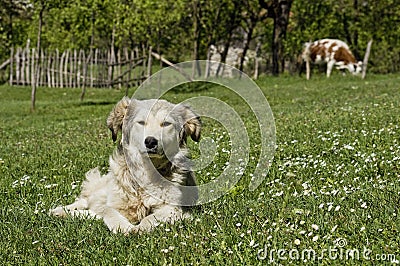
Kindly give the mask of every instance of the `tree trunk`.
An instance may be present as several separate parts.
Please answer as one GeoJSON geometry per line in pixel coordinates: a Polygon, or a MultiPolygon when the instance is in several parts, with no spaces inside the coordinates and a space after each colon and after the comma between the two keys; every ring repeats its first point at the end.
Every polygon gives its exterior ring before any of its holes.
{"type": "Polygon", "coordinates": [[[115,60],[115,37],[116,27],[114,22],[112,32],[111,46],[108,61],[108,87],[111,88],[112,88],[113,73],[115,60]]]}
{"type": "Polygon", "coordinates": [[[272,17],[274,20],[273,36],[272,47],[273,60],[272,71],[273,75],[277,76],[280,72],[280,62],[283,58],[283,50],[284,52],[283,40],[285,39],[289,18],[290,9],[292,4],[293,0],[288,1],[282,0],[274,0],[274,6],[271,10],[273,11],[272,17]]]}
{"type": "MultiPolygon", "coordinates": [[[[231,12],[229,18],[230,23],[227,27],[226,32],[227,34],[224,42],[224,46],[223,50],[221,54],[221,58],[220,63],[221,63],[225,64],[229,49],[231,43],[234,30],[237,28],[240,22],[238,19],[239,14],[240,16],[240,11],[241,9],[239,8],[240,2],[238,1],[233,1],[234,7],[234,12],[231,12]]],[[[216,73],[217,78],[221,72],[223,74],[224,70],[224,66],[221,64],[219,64],[216,73]],[[222,72],[221,70],[222,67],[222,72]]],[[[218,45],[216,45],[216,46],[218,50],[218,45]]]]}
{"type": "Polygon", "coordinates": [[[193,60],[194,60],[192,68],[192,77],[193,79],[196,75],[196,71],[198,76],[201,76],[201,71],[200,66],[198,61],[199,59],[200,36],[200,29],[201,31],[200,22],[200,15],[201,17],[200,10],[200,1],[198,0],[194,0],[193,3],[193,20],[194,18],[193,25],[193,41],[194,39],[193,48],[193,60]]]}
{"type": "Polygon", "coordinates": [[[355,11],[354,21],[355,25],[358,25],[354,28],[353,37],[353,44],[352,42],[353,48],[353,52],[356,57],[356,58],[360,58],[360,52],[358,48],[358,38],[359,36],[358,29],[360,25],[359,13],[360,13],[358,5],[358,0],[354,0],[353,6],[355,11]]]}
{"type": "MultiPolygon", "coordinates": [[[[216,42],[217,34],[217,29],[216,31],[217,26],[220,21],[221,10],[224,8],[224,3],[220,4],[217,9],[214,18],[212,19],[212,23],[211,27],[205,30],[209,32],[207,39],[206,46],[207,50],[206,61],[206,66],[204,76],[206,78],[208,78],[210,74],[210,70],[211,50],[211,45],[215,45],[216,48],[217,46],[216,42]]],[[[206,24],[203,24],[202,27],[207,28],[206,24]]]]}
{"type": "Polygon", "coordinates": [[[257,20],[250,19],[249,24],[249,26],[246,38],[245,43],[242,54],[240,60],[239,70],[242,72],[243,72],[244,63],[245,57],[250,45],[250,43],[252,39],[254,29],[256,25],[257,20]]]}
{"type": "Polygon", "coordinates": [[[254,73],[253,79],[254,77],[254,79],[258,79],[259,71],[259,55],[261,47],[261,42],[259,38],[257,40],[257,44],[255,52],[254,73]]]}
{"type": "MultiPolygon", "coordinates": [[[[220,64],[218,64],[218,67],[216,71],[216,76],[218,77],[221,72],[222,76],[224,71],[224,66],[221,64],[225,64],[229,49],[231,40],[231,33],[228,38],[225,41],[223,50],[221,54],[220,64]],[[221,69],[222,67],[222,71],[221,69]]],[[[218,52],[218,48],[217,46],[217,50],[218,52]]]]}
{"type": "Polygon", "coordinates": [[[44,6],[44,5],[43,2],[40,10],[39,13],[39,21],[38,30],[37,43],[38,59],[36,67],[32,71],[36,72],[34,74],[35,79],[31,82],[32,87],[31,94],[31,112],[35,111],[36,95],[36,75],[38,74],[40,65],[39,63],[40,57],[41,40],[42,26],[43,18],[44,6]]]}

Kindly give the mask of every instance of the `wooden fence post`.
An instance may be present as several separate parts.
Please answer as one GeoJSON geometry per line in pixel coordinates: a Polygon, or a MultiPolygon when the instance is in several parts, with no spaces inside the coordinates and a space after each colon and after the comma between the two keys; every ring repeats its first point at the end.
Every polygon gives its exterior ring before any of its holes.
{"type": "Polygon", "coordinates": [[[111,88],[112,86],[112,82],[113,70],[115,59],[115,55],[113,47],[110,50],[108,58],[108,63],[107,61],[108,67],[108,87],[111,88]]]}
{"type": "Polygon", "coordinates": [[[25,74],[26,80],[26,85],[30,85],[30,72],[34,70],[31,69],[30,62],[31,58],[30,57],[30,49],[29,44],[30,46],[30,42],[28,39],[27,45],[25,49],[26,49],[26,68],[25,66],[26,72],[26,76],[25,74]]]}
{"type": "Polygon", "coordinates": [[[52,86],[55,87],[59,87],[57,71],[58,67],[59,59],[59,51],[57,48],[55,51],[55,59],[53,60],[52,69],[52,86]]]}
{"type": "Polygon", "coordinates": [[[81,50],[83,56],[82,57],[83,66],[82,69],[82,86],[81,84],[82,90],[80,99],[82,102],[86,93],[86,87],[87,81],[86,83],[87,74],[87,70],[90,59],[91,61],[92,54],[92,50],[91,50],[87,59],[86,58],[84,50],[81,50]]]}
{"type": "Polygon", "coordinates": [[[148,59],[147,72],[147,77],[150,78],[152,74],[152,46],[150,46],[149,49],[148,59]]]}
{"type": "Polygon", "coordinates": [[[32,48],[31,59],[31,73],[30,82],[31,86],[34,86],[35,82],[35,57],[36,51],[35,53],[35,48],[32,48]]]}
{"type": "Polygon", "coordinates": [[[26,51],[25,49],[21,49],[21,55],[20,53],[21,57],[20,64],[21,64],[20,75],[21,85],[25,85],[25,68],[26,56],[25,51],[26,51]]]}
{"type": "Polygon", "coordinates": [[[362,75],[362,79],[365,79],[366,75],[367,66],[370,53],[373,40],[372,39],[368,42],[366,51],[363,62],[362,75]]]}
{"type": "Polygon", "coordinates": [[[47,54],[47,86],[51,88],[52,87],[51,80],[51,61],[52,53],[48,51],[47,54]]]}
{"type": "Polygon", "coordinates": [[[63,76],[65,83],[65,87],[68,87],[68,68],[69,54],[69,50],[67,50],[65,55],[64,66],[64,71],[63,76]]]}
{"type": "Polygon", "coordinates": [[[36,65],[35,64],[35,59],[36,55],[35,48],[33,48],[32,51],[32,57],[31,64],[32,62],[31,75],[31,84],[32,88],[31,93],[31,112],[33,112],[35,107],[36,95],[36,78],[35,76],[37,71],[35,69],[36,65]]]}
{"type": "Polygon", "coordinates": [[[39,74],[39,78],[40,78],[36,85],[36,87],[40,86],[44,86],[44,78],[46,74],[45,73],[45,63],[46,65],[45,55],[43,49],[40,49],[40,53],[39,58],[37,58],[39,65],[38,63],[39,69],[38,68],[39,74]]]}
{"type": "MultiPolygon", "coordinates": [[[[131,69],[132,64],[133,60],[130,60],[129,55],[128,49],[125,46],[124,51],[125,59],[128,63],[129,65],[129,69],[131,69]]],[[[125,96],[128,96],[129,88],[129,84],[131,77],[131,70],[130,72],[129,70],[128,75],[126,79],[125,88],[126,86],[125,91],[125,96]]]]}
{"type": "Polygon", "coordinates": [[[9,78],[10,76],[9,82],[12,87],[13,84],[13,74],[14,70],[13,72],[14,62],[14,47],[11,47],[10,65],[10,74],[9,78]]]}
{"type": "Polygon", "coordinates": [[[73,56],[73,52],[69,50],[68,53],[69,58],[69,62],[67,62],[66,66],[69,66],[69,71],[66,70],[66,73],[68,73],[68,77],[67,75],[69,82],[69,87],[72,88],[72,81],[74,68],[73,67],[73,62],[72,58],[73,56]]]}
{"type": "Polygon", "coordinates": [[[118,88],[121,89],[122,81],[123,80],[121,76],[121,57],[120,50],[119,48],[117,52],[116,65],[116,72],[117,72],[116,76],[119,77],[116,81],[118,84],[118,88]]]}
{"type": "Polygon", "coordinates": [[[97,48],[96,47],[95,52],[94,65],[96,66],[96,70],[98,70],[94,73],[96,73],[95,78],[97,82],[96,84],[94,81],[92,76],[92,81],[91,85],[92,87],[95,86],[99,86],[99,69],[100,67],[98,65],[98,54],[99,52],[97,48]]]}
{"type": "Polygon", "coordinates": [[[16,58],[15,62],[16,64],[16,84],[19,85],[20,85],[20,53],[21,49],[19,46],[17,49],[16,56],[15,54],[16,58]]]}
{"type": "Polygon", "coordinates": [[[10,64],[9,81],[11,85],[30,85],[35,87],[40,86],[46,86],[51,88],[60,87],[79,87],[83,89],[87,86],[94,87],[116,87],[121,88],[126,85],[126,95],[129,87],[138,85],[144,80],[152,74],[152,57],[155,56],[164,63],[166,62],[170,64],[170,62],[153,52],[151,47],[148,49],[143,46],[143,52],[136,48],[130,50],[126,48],[121,49],[116,52],[112,50],[91,50],[87,57],[84,50],[68,50],[61,52],[57,49],[52,51],[41,49],[14,47],[10,49],[11,57],[1,65],[1,69],[10,64]]]}
{"type": "Polygon", "coordinates": [[[90,87],[93,87],[93,50],[91,47],[90,53],[89,57],[90,55],[90,87]]]}
{"type": "Polygon", "coordinates": [[[81,51],[83,50],[79,50],[79,53],[77,59],[76,77],[76,87],[81,87],[81,70],[82,60],[81,55],[82,57],[81,51]]]}

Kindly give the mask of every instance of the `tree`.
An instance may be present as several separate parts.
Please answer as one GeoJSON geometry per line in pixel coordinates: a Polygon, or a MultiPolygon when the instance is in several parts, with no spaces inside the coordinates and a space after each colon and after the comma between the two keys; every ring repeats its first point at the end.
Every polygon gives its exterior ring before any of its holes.
{"type": "Polygon", "coordinates": [[[271,46],[272,50],[272,56],[273,60],[272,65],[272,71],[273,75],[279,75],[280,71],[280,61],[283,60],[284,48],[284,42],[283,42],[286,37],[286,33],[289,21],[289,16],[291,7],[293,0],[274,0],[266,2],[263,0],[258,0],[261,6],[268,10],[268,17],[272,18],[274,23],[273,24],[272,42],[271,46]]]}
{"type": "Polygon", "coordinates": [[[239,67],[240,71],[243,71],[243,68],[245,57],[250,46],[250,42],[251,42],[253,38],[253,34],[258,22],[264,20],[268,15],[267,11],[258,3],[254,1],[248,0],[243,1],[245,9],[241,13],[243,23],[242,25],[246,32],[244,40],[243,51],[240,58],[240,62],[239,67]]]}
{"type": "Polygon", "coordinates": [[[395,0],[380,1],[376,0],[314,0],[311,4],[306,1],[280,0],[223,0],[217,1],[195,0],[45,0],[0,0],[0,63],[10,58],[10,48],[14,46],[24,46],[29,38],[33,47],[53,50],[80,49],[91,50],[96,48],[105,49],[113,47],[117,50],[123,47],[153,47],[160,54],[174,62],[191,59],[207,59],[209,46],[215,45],[221,49],[221,60],[225,62],[229,47],[233,45],[240,45],[244,50],[241,56],[239,68],[243,69],[244,57],[256,38],[259,45],[263,43],[260,56],[272,62],[272,67],[267,66],[275,76],[284,71],[283,62],[289,58],[291,62],[301,53],[303,42],[324,38],[337,38],[347,42],[358,59],[362,58],[369,39],[374,39],[374,45],[371,54],[369,71],[384,73],[400,71],[400,27],[393,27],[400,23],[400,2],[395,0]]]}
{"type": "MultiPolygon", "coordinates": [[[[221,55],[221,62],[225,64],[230,47],[234,37],[235,31],[240,27],[241,19],[242,6],[240,0],[235,0],[233,1],[229,1],[227,2],[219,21],[214,22],[219,24],[219,27],[217,27],[216,36],[218,36],[215,43],[218,47],[218,43],[221,43],[223,48],[221,55]]],[[[217,76],[220,71],[222,65],[219,65],[217,71],[216,70],[217,76]]]]}
{"type": "Polygon", "coordinates": [[[192,77],[194,77],[196,73],[196,71],[199,76],[201,75],[201,70],[199,65],[197,61],[198,60],[200,59],[199,54],[200,44],[201,24],[200,26],[201,11],[200,0],[193,0],[192,2],[193,14],[193,60],[195,61],[193,65],[192,73],[192,77]]]}
{"type": "Polygon", "coordinates": [[[26,34],[27,23],[29,23],[29,16],[31,8],[27,1],[1,0],[0,1],[0,62],[9,56],[9,52],[11,47],[15,45],[21,45],[27,40],[23,38],[27,35],[26,34]]]}
{"type": "MultiPolygon", "coordinates": [[[[36,3],[35,4],[39,7],[35,10],[38,10],[38,23],[37,44],[37,48],[36,48],[38,55],[38,59],[37,61],[38,63],[35,69],[36,69],[34,75],[36,78],[36,73],[38,72],[40,55],[41,43],[41,38],[43,22],[43,14],[46,8],[46,3],[42,0],[40,0],[36,3]]],[[[30,83],[32,87],[31,94],[31,112],[35,111],[36,95],[36,81],[34,81],[30,83]]]]}

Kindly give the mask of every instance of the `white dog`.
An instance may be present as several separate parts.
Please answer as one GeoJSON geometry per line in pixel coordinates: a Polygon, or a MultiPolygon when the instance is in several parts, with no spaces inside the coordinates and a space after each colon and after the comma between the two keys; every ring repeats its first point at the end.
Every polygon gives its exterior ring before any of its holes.
{"type": "Polygon", "coordinates": [[[187,135],[196,141],[200,138],[201,120],[189,107],[182,105],[175,105],[164,100],[145,100],[141,101],[125,97],[114,107],[107,120],[107,124],[112,132],[112,139],[116,141],[119,130],[122,130],[122,137],[117,149],[110,158],[110,165],[109,172],[102,176],[97,168],[90,170],[86,175],[86,179],[83,183],[81,193],[74,203],[66,206],[61,206],[51,210],[51,214],[57,216],[89,217],[103,219],[108,228],[113,232],[132,233],[149,231],[161,222],[173,222],[188,216],[187,207],[194,205],[198,197],[198,193],[194,174],[191,170],[186,144],[187,135]]]}

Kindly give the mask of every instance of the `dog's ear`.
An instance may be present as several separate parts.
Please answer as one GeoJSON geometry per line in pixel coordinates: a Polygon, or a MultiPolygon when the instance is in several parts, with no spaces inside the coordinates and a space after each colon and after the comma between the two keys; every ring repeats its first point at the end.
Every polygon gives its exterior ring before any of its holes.
{"type": "Polygon", "coordinates": [[[111,130],[112,134],[112,138],[115,143],[116,140],[118,135],[118,131],[122,129],[123,120],[126,114],[127,110],[128,107],[131,101],[130,98],[129,98],[125,96],[123,99],[118,102],[110,113],[107,119],[107,125],[110,130],[111,130]]]}
{"type": "Polygon", "coordinates": [[[187,133],[192,139],[194,141],[198,142],[200,139],[201,127],[202,125],[201,120],[199,116],[197,116],[187,121],[184,126],[187,133]]]}
{"type": "Polygon", "coordinates": [[[192,140],[197,142],[200,140],[200,136],[202,124],[200,117],[193,112],[190,107],[186,106],[183,106],[183,111],[182,109],[184,121],[183,129],[181,135],[181,141],[186,142],[186,137],[189,136],[193,139],[192,140]]]}

